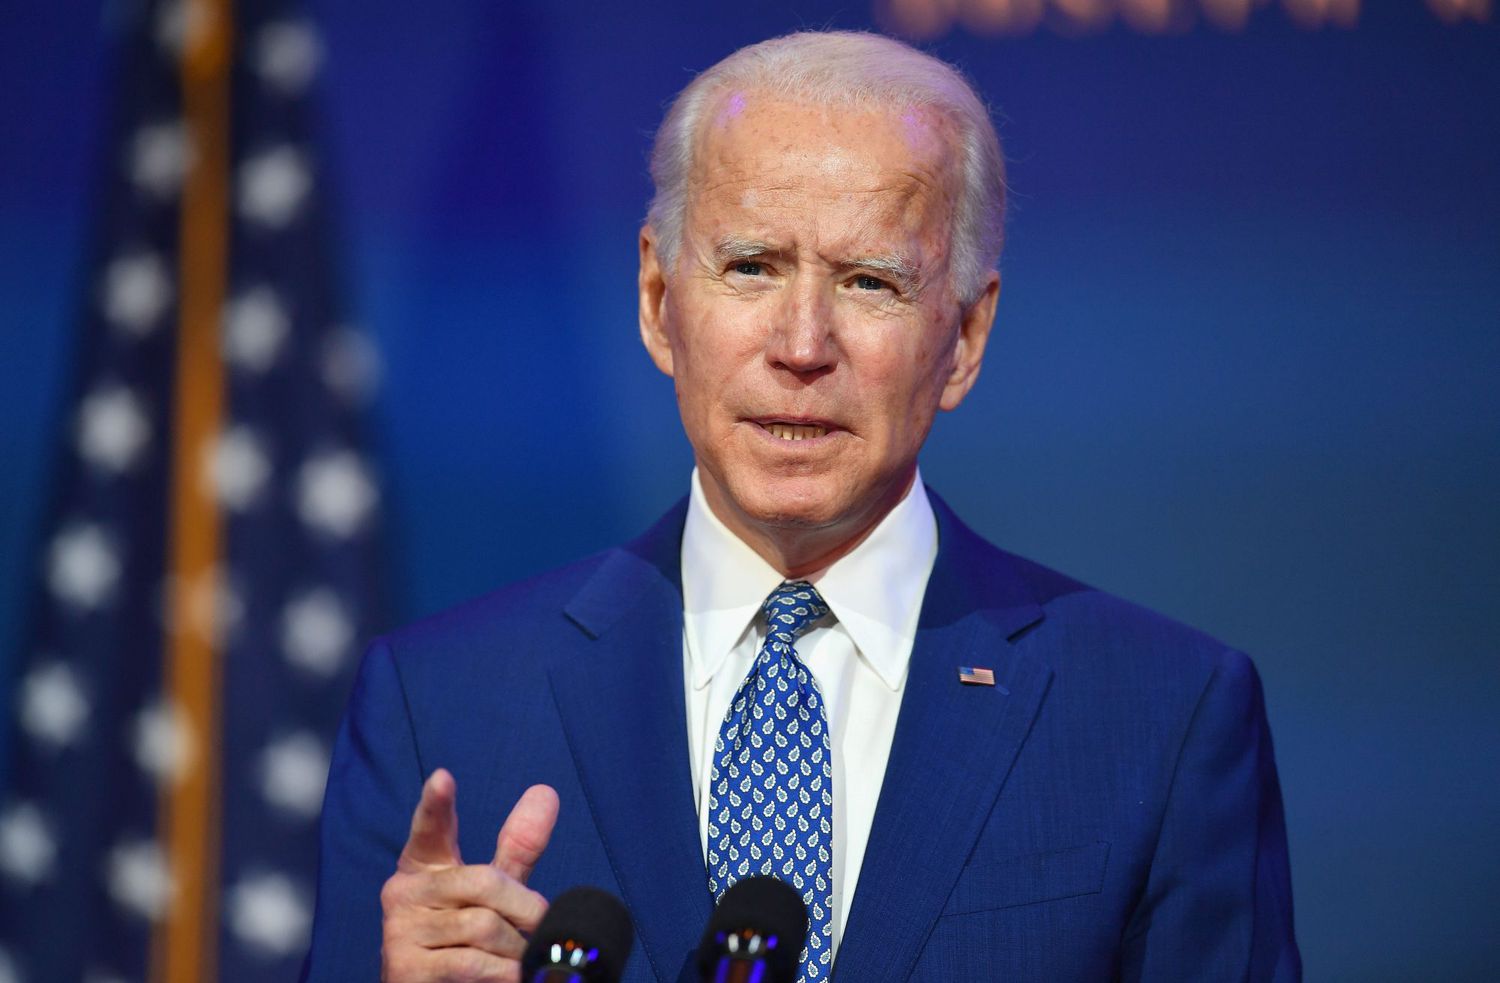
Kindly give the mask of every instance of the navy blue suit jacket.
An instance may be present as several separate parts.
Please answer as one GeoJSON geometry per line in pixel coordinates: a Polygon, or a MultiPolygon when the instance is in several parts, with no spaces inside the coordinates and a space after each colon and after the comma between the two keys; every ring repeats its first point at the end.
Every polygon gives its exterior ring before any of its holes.
{"type": "MultiPolygon", "coordinates": [[[[1249,659],[1198,633],[1002,551],[972,533],[934,496],[940,551],[928,585],[888,768],[834,973],[838,980],[1298,980],[1282,805],[1259,681],[1249,659]],[[959,665],[993,667],[996,687],[960,685],[959,665]]],[[[559,824],[530,884],[548,896],[577,884],[595,884],[622,896],[635,918],[637,941],[628,981],[690,980],[690,955],[711,910],[689,772],[683,686],[679,548],[686,505],[681,504],[637,541],[500,591],[378,641],[367,654],[336,747],[324,810],[319,897],[306,977],[317,982],[378,979],[381,885],[394,869],[423,780],[438,765],[457,776],[460,847],[469,863],[489,860],[499,826],[525,787],[543,781],[562,797],[559,824]]]]}

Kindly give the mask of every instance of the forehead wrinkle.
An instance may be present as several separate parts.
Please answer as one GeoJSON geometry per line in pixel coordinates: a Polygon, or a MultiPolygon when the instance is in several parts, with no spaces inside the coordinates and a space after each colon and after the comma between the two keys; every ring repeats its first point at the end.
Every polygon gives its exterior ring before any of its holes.
{"type": "Polygon", "coordinates": [[[882,227],[882,216],[867,211],[829,241],[820,245],[824,260],[833,266],[844,268],[862,265],[888,272],[915,271],[921,266],[913,254],[920,255],[922,249],[917,231],[909,228],[892,229],[882,227]]]}
{"type": "Polygon", "coordinates": [[[908,154],[869,158],[872,167],[851,166],[864,157],[842,146],[839,138],[818,147],[836,158],[832,168],[813,149],[783,144],[779,133],[759,117],[756,93],[743,105],[730,107],[735,89],[718,96],[722,125],[703,127],[697,135],[698,150],[688,188],[688,224],[695,212],[709,220],[699,227],[705,252],[720,260],[798,255],[830,268],[847,269],[869,258],[866,268],[906,282],[919,279],[935,282],[947,265],[958,176],[953,151],[942,139],[947,119],[915,110],[889,118],[908,154]]]}

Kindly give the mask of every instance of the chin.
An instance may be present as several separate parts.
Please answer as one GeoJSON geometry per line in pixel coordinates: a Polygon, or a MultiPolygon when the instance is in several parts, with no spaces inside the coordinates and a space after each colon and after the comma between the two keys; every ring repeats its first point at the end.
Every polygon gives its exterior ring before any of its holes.
{"type": "Polygon", "coordinates": [[[849,518],[853,507],[835,481],[827,477],[817,478],[798,477],[777,479],[759,479],[744,483],[741,487],[731,487],[731,493],[740,510],[753,522],[770,528],[801,529],[820,529],[832,527],[849,518]]]}

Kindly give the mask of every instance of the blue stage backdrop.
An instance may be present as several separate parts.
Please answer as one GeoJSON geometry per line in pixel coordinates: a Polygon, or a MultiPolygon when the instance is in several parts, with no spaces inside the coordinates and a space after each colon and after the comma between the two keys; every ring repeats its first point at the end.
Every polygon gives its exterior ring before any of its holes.
{"type": "MultiPolygon", "coordinates": [[[[1131,24],[1069,25],[1057,11],[1118,5],[1051,3],[1044,23],[1019,36],[932,22],[930,47],[970,72],[994,106],[1011,164],[1013,207],[997,331],[978,389],[961,411],[940,420],[922,463],[926,478],[982,533],[1006,546],[1203,628],[1254,654],[1264,675],[1285,793],[1300,937],[1312,980],[1487,980],[1499,977],[1500,639],[1500,28],[1491,20],[1447,22],[1432,11],[1488,10],[1488,3],[1380,3],[1256,3],[1238,30],[1197,19],[1157,35],[1131,24]],[[1314,23],[1322,7],[1359,11],[1354,24],[1314,23]]],[[[413,618],[634,534],[684,492],[690,461],[668,385],[639,350],[634,312],[635,235],[649,190],[644,154],[664,104],[689,77],[742,43],[806,26],[877,27],[878,12],[861,0],[728,6],[675,0],[637,4],[449,0],[414,5],[322,0],[311,7],[321,36],[322,167],[338,218],[344,294],[376,342],[384,370],[375,412],[397,604],[383,621],[413,618]]],[[[86,277],[114,64],[113,2],[9,5],[0,55],[0,654],[17,666],[53,477],[74,433],[63,401],[92,284],[86,277]]],[[[1232,0],[1117,6],[1234,13],[1232,0]]]]}

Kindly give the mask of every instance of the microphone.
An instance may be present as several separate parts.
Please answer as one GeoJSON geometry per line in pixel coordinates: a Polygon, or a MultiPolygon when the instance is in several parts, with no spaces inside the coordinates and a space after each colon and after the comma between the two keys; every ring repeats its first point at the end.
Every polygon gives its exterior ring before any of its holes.
{"type": "Polygon", "coordinates": [[[522,978],[529,983],[618,983],[633,942],[633,923],[623,903],[610,893],[594,887],[575,887],[559,895],[552,903],[532,937],[522,957],[522,978]]]}
{"type": "Polygon", "coordinates": [[[796,983],[800,957],[808,929],[808,915],[802,899],[793,888],[775,877],[758,875],[739,880],[727,890],[709,921],[698,950],[699,978],[707,983],[796,983]]]}

